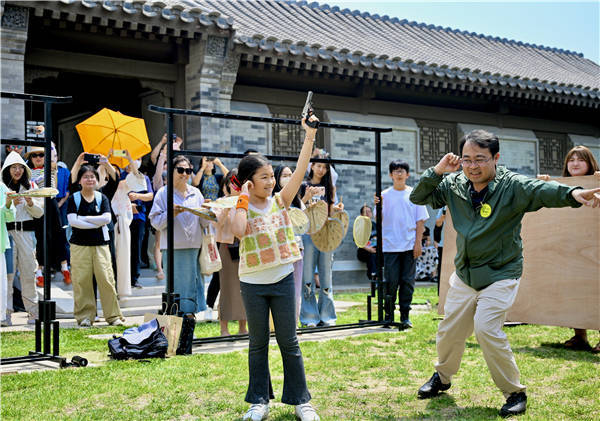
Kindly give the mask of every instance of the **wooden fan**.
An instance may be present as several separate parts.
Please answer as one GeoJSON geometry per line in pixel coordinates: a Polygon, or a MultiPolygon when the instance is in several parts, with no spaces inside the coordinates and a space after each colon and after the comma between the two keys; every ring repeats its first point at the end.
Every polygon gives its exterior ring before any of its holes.
{"type": "Polygon", "coordinates": [[[310,224],[309,220],[307,216],[301,209],[290,207],[287,212],[289,216],[292,223],[293,230],[296,235],[301,235],[306,234],[309,228],[310,224]]]}
{"type": "Polygon", "coordinates": [[[330,252],[338,248],[344,237],[344,231],[342,222],[338,219],[334,218],[328,218],[327,222],[324,225],[317,233],[311,235],[311,238],[316,248],[323,252],[330,252]]]}
{"type": "Polygon", "coordinates": [[[353,238],[355,243],[359,248],[363,248],[368,244],[370,237],[372,229],[372,222],[370,218],[366,216],[356,216],[353,226],[353,238]]]}
{"type": "Polygon", "coordinates": [[[306,215],[308,218],[310,225],[307,232],[309,234],[313,234],[321,230],[321,229],[327,220],[328,214],[328,206],[326,202],[320,200],[316,202],[309,205],[305,211],[306,215]]]}
{"type": "Polygon", "coordinates": [[[346,234],[349,226],[349,216],[347,212],[343,210],[339,210],[341,211],[336,211],[330,216],[333,218],[339,219],[342,223],[344,230],[344,238],[346,234]]]}
{"type": "Polygon", "coordinates": [[[55,197],[59,192],[57,189],[49,187],[43,188],[34,189],[19,193],[11,193],[11,196],[16,197],[27,197],[36,198],[51,197],[55,197]]]}

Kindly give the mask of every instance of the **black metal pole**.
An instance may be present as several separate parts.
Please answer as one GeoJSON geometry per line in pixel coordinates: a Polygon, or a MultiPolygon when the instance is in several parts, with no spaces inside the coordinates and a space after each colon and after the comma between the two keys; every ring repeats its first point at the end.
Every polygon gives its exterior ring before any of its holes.
{"type": "Polygon", "coordinates": [[[376,195],[380,199],[376,206],[376,219],[377,241],[376,248],[377,270],[377,303],[378,311],[377,315],[379,323],[384,320],[384,303],[383,296],[384,292],[383,287],[383,268],[384,264],[383,260],[382,243],[382,213],[381,190],[381,134],[380,130],[375,132],[376,176],[376,195]]]}
{"type": "Polygon", "coordinates": [[[167,222],[167,283],[166,300],[162,300],[166,303],[167,307],[163,313],[170,315],[174,310],[174,299],[173,295],[174,287],[174,229],[173,190],[174,189],[173,182],[173,141],[172,137],[173,131],[173,114],[168,112],[167,117],[167,222]]]}
{"type": "MultiPolygon", "coordinates": [[[[49,243],[49,230],[50,226],[49,213],[51,198],[47,197],[44,200],[43,231],[43,262],[44,268],[43,272],[44,282],[43,302],[39,303],[38,317],[43,324],[43,353],[50,354],[50,336],[51,334],[49,321],[47,318],[46,306],[50,298],[51,286],[49,260],[49,251],[48,247],[49,243]]],[[[51,103],[44,103],[45,138],[44,171],[44,187],[51,187],[51,127],[51,103]]]]}

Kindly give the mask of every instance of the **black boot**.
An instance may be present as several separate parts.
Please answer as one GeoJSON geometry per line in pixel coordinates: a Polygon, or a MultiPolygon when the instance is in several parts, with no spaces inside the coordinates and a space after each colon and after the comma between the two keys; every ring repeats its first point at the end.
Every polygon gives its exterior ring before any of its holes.
{"type": "Polygon", "coordinates": [[[401,311],[401,323],[400,330],[403,330],[412,328],[413,326],[410,320],[409,319],[409,311],[401,311]]]}
{"type": "Polygon", "coordinates": [[[182,326],[179,343],[176,353],[178,355],[187,355],[192,354],[192,344],[194,332],[195,324],[195,318],[184,316],[183,319],[182,326]]]}
{"type": "Polygon", "coordinates": [[[499,414],[503,417],[507,417],[520,414],[525,413],[526,409],[527,398],[525,392],[515,392],[510,395],[507,399],[506,403],[502,407],[499,414]]]}
{"type": "Polygon", "coordinates": [[[430,398],[436,396],[439,392],[447,390],[451,387],[451,383],[445,384],[442,383],[438,373],[436,371],[431,378],[418,390],[418,397],[421,399],[425,399],[430,398]]]}

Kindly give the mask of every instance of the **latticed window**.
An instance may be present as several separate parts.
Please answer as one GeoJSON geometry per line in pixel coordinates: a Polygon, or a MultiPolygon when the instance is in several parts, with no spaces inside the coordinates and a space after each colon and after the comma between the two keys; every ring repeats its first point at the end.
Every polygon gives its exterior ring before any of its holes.
{"type": "Polygon", "coordinates": [[[566,134],[543,132],[536,132],[535,133],[539,141],[539,170],[540,174],[546,174],[554,176],[561,176],[564,160],[569,150],[573,147],[572,143],[566,134]]]}
{"type": "MultiPolygon", "coordinates": [[[[300,152],[304,138],[304,131],[300,125],[274,124],[272,125],[272,154],[277,155],[298,156],[300,152]]],[[[291,107],[269,107],[273,118],[299,119],[301,108],[295,109],[291,107]]],[[[322,129],[317,132],[316,147],[322,147],[323,141],[322,129]]],[[[320,118],[321,113],[316,112],[317,116],[320,118]]]]}
{"type": "Polygon", "coordinates": [[[435,121],[423,120],[417,120],[420,134],[420,169],[424,170],[429,167],[436,165],[444,154],[450,152],[458,153],[457,137],[456,132],[456,124],[435,121]]]}

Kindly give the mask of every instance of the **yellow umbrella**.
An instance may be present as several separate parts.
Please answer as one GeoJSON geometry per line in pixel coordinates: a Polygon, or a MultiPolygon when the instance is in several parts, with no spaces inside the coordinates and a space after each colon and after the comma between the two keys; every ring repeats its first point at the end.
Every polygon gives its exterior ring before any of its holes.
{"type": "MultiPolygon", "coordinates": [[[[82,142],[84,151],[88,153],[98,153],[107,156],[110,149],[117,150],[127,149],[133,159],[138,159],[150,152],[151,150],[145,124],[143,119],[127,116],[117,111],[104,108],[84,121],[75,126],[82,142]]],[[[109,161],[123,168],[129,164],[128,160],[124,157],[111,156],[109,161]]]]}

